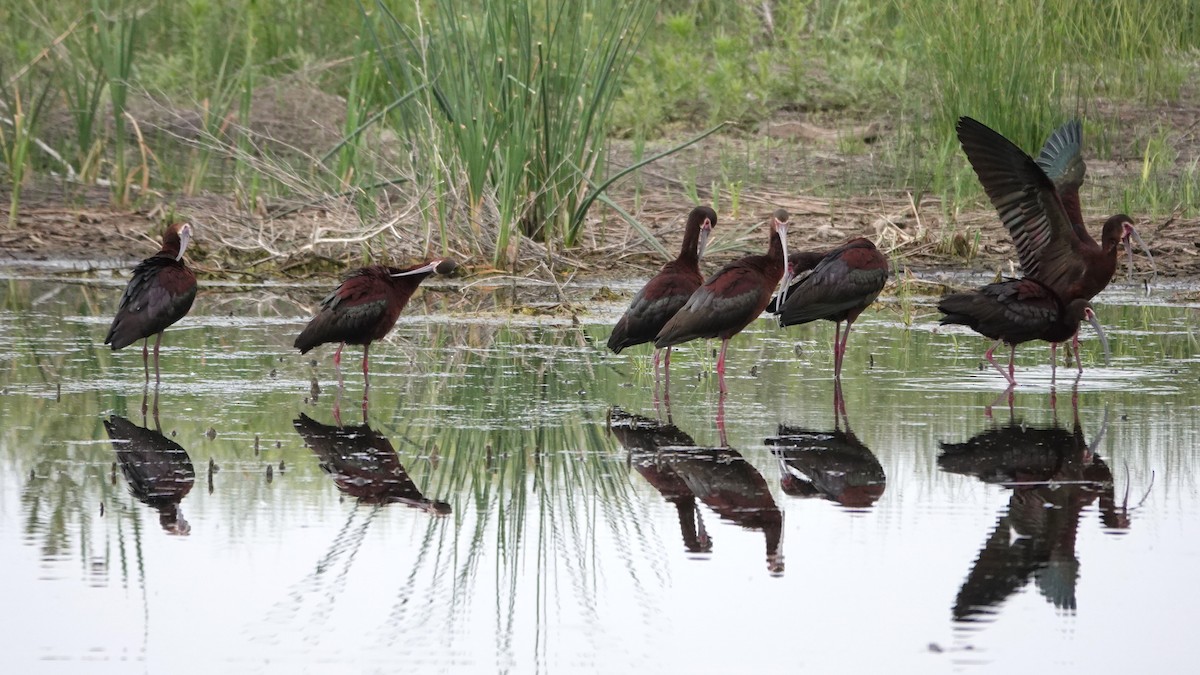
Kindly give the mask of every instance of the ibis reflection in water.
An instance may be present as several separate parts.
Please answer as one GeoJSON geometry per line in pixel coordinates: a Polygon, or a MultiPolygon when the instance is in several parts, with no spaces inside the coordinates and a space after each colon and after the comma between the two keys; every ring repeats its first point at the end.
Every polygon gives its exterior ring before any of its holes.
{"type": "Polygon", "coordinates": [[[303,413],[292,422],[304,442],[315,454],[322,469],[332,477],[339,490],[364,504],[381,505],[400,503],[437,515],[451,514],[451,506],[446,502],[425,497],[406,471],[390,441],[366,424],[342,426],[321,424],[303,413]]]}
{"type": "Polygon", "coordinates": [[[1055,423],[1044,428],[1011,420],[1007,425],[988,429],[961,443],[942,443],[938,464],[943,471],[976,477],[987,483],[1003,486],[1013,491],[959,591],[952,611],[955,622],[967,623],[990,621],[1002,603],[1032,579],[1045,600],[1059,609],[1072,612],[1077,608],[1076,591],[1080,566],[1075,544],[1083,509],[1099,500],[1100,520],[1105,532],[1120,533],[1131,527],[1127,499],[1119,505],[1115,499],[1113,475],[1106,463],[1092,450],[1104,435],[1103,425],[1092,447],[1085,439],[1076,408],[1071,431],[1055,423]]]}
{"type": "Polygon", "coordinates": [[[167,533],[185,535],[190,534],[190,526],[182,514],[180,503],[191,490],[195,480],[194,467],[186,450],[156,429],[139,426],[123,416],[113,415],[104,421],[104,426],[113,444],[117,462],[133,496],[158,512],[161,526],[167,533]]]}
{"type": "Polygon", "coordinates": [[[773,574],[782,574],[784,566],[781,548],[783,517],[762,474],[737,451],[729,447],[709,448],[698,447],[690,437],[672,424],[629,413],[615,407],[609,411],[609,428],[630,454],[630,461],[637,471],[677,509],[685,547],[690,552],[710,552],[714,542],[705,529],[700,511],[696,507],[697,499],[719,516],[746,529],[764,532],[768,570],[773,574]]]}
{"type": "Polygon", "coordinates": [[[841,392],[840,381],[835,380],[834,428],[828,432],[780,424],[776,436],[764,439],[781,464],[781,487],[786,494],[795,497],[820,497],[837,503],[844,507],[858,509],[871,507],[883,494],[886,487],[886,476],[878,457],[852,433],[841,392]]]}

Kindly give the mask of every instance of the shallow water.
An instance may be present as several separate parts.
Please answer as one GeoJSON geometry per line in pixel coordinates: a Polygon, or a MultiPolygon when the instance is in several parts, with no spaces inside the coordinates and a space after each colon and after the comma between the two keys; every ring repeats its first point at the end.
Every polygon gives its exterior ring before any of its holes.
{"type": "Polygon", "coordinates": [[[0,589],[8,614],[0,650],[10,672],[638,672],[856,671],[1173,670],[1196,652],[1186,632],[1199,616],[1200,502],[1198,497],[1196,309],[1148,304],[1098,305],[1115,354],[1104,367],[1094,340],[1085,341],[1086,371],[1076,386],[1064,368],[1053,388],[1044,344],[1018,349],[1017,387],[1010,410],[998,374],[979,367],[986,340],[964,332],[935,330],[935,315],[917,299],[885,303],[855,324],[843,378],[844,416],[835,410],[829,323],[781,330],[764,319],[733,341],[726,398],[717,396],[712,342],[675,349],[669,404],[656,397],[646,346],[615,357],[601,348],[622,303],[587,303],[597,286],[571,289],[587,312],[513,311],[508,302],[528,289],[427,287],[414,299],[391,337],[374,347],[366,429],[358,348],[348,348],[340,396],[328,345],[302,357],[289,348],[319,288],[205,289],[190,316],[165,335],[161,386],[144,388],[140,353],[132,348],[114,354],[100,344],[123,281],[0,279],[0,589]]]}

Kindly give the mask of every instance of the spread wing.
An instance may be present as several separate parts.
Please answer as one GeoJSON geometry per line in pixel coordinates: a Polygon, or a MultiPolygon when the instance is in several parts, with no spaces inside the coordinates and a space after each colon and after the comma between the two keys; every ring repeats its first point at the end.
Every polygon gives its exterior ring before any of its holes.
{"type": "Polygon", "coordinates": [[[1027,276],[1039,280],[1058,292],[1084,272],[1083,261],[1076,252],[1079,242],[1053,182],[1031,157],[1011,142],[981,123],[968,117],[961,117],[957,126],[959,140],[982,185],[1014,241],[1021,266],[1027,276]]]}
{"type": "Polygon", "coordinates": [[[1054,131],[1046,141],[1037,157],[1036,162],[1054,184],[1071,223],[1081,225],[1083,221],[1079,199],[1079,192],[1086,174],[1086,165],[1082,157],[1082,125],[1080,120],[1076,119],[1067,122],[1054,131]]]}

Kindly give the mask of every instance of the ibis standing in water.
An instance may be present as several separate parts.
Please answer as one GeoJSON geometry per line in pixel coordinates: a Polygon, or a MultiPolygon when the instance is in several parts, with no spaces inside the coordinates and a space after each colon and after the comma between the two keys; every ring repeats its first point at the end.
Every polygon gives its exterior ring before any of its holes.
{"type": "MultiPolygon", "coordinates": [[[[699,206],[692,210],[688,217],[681,249],[677,258],[667,263],[634,297],[629,308],[615,326],[607,342],[608,348],[618,354],[625,348],[653,341],[662,328],[704,282],[699,266],[711,231],[717,222],[717,214],[711,207],[699,206]]],[[[666,381],[669,387],[669,374],[671,350],[669,345],[665,350],[666,381]]],[[[661,351],[656,348],[654,358],[654,370],[657,378],[661,351]]]]}
{"type": "Polygon", "coordinates": [[[369,346],[373,341],[383,338],[394,326],[400,313],[422,281],[433,273],[448,274],[456,268],[456,263],[448,258],[404,269],[378,265],[365,267],[352,272],[334,291],[320,302],[321,309],[296,338],[294,345],[302,355],[317,346],[327,343],[339,343],[334,359],[335,367],[340,368],[341,351],[346,344],[363,345],[364,351],[362,365],[365,386],[369,387],[369,369],[368,364],[369,346]]]}
{"type": "Polygon", "coordinates": [[[987,285],[975,291],[948,295],[939,300],[938,309],[945,315],[939,323],[964,325],[996,341],[984,356],[1006,379],[1010,386],[1016,384],[1013,363],[1016,345],[1035,339],[1056,343],[1069,340],[1077,333],[1081,321],[1086,317],[1099,334],[1107,359],[1108,345],[1102,329],[1087,301],[1079,297],[1066,303],[1042,282],[1028,277],[1018,280],[1008,280],[987,285]],[[993,352],[1002,343],[1010,345],[1010,357],[1007,371],[994,361],[993,352]]]}
{"type": "Polygon", "coordinates": [[[835,380],[840,378],[846,347],[852,324],[862,312],[874,302],[886,284],[889,274],[887,259],[868,238],[857,237],[827,253],[807,272],[797,273],[793,270],[811,262],[811,258],[797,257],[797,264],[791,267],[783,285],[789,286],[783,295],[785,299],[775,303],[781,326],[797,325],[821,319],[835,322],[834,363],[835,380]],[[846,321],[845,333],[841,332],[841,321],[846,321]],[[790,284],[793,273],[799,278],[790,284]]]}
{"type": "MultiPolygon", "coordinates": [[[[1131,238],[1137,241],[1153,264],[1153,260],[1128,215],[1120,214],[1107,218],[1098,244],[1084,227],[1078,191],[1087,170],[1081,157],[1082,129],[1078,120],[1068,122],[1051,135],[1036,160],[996,131],[969,117],[961,117],[956,126],[962,147],[986,192],[1013,239],[1023,273],[1047,287],[1068,307],[1075,300],[1089,301],[1106,287],[1115,273],[1119,246],[1124,242],[1132,269],[1131,238]]],[[[1082,369],[1079,359],[1077,336],[1071,336],[1078,368],[1082,369]]]]}
{"type": "Polygon", "coordinates": [[[715,273],[691,295],[683,306],[660,331],[655,339],[655,347],[665,348],[699,338],[721,338],[722,344],[717,366],[719,390],[723,395],[727,391],[724,379],[725,361],[729,340],[762,314],[783,275],[787,257],[786,238],[789,216],[785,210],[779,209],[772,215],[769,248],[765,255],[748,256],[732,262],[715,273]]]}
{"type": "Polygon", "coordinates": [[[192,226],[188,223],[175,223],[168,227],[164,235],[161,250],[137,265],[120,301],[117,313],[104,340],[115,351],[144,339],[143,358],[146,380],[149,381],[148,342],[150,336],[156,336],[154,355],[156,381],[159,375],[159,353],[163,331],[186,315],[192,306],[197,290],[196,275],[183,263],[183,256],[192,236],[192,226]]]}

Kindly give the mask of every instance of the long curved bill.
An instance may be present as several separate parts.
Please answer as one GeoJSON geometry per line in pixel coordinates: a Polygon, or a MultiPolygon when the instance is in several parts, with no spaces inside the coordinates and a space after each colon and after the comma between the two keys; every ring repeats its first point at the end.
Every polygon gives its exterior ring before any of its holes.
{"type": "Polygon", "coordinates": [[[1133,254],[1130,239],[1135,240],[1146,255],[1152,269],[1152,277],[1148,284],[1153,282],[1157,276],[1157,270],[1149,249],[1145,244],[1135,229],[1131,226],[1127,226],[1125,230],[1125,235],[1124,240],[1127,258],[1128,277],[1132,279],[1133,271],[1133,254]]]}
{"type": "Polygon", "coordinates": [[[181,260],[192,238],[192,227],[190,223],[184,223],[181,227],[179,232],[180,242],[179,252],[175,259],[177,261],[181,260]]]}
{"type": "Polygon", "coordinates": [[[1104,353],[1104,363],[1106,367],[1110,365],[1111,355],[1108,341],[1103,329],[1091,307],[1087,307],[1084,313],[1086,318],[1095,330],[1099,336],[1104,353]]]}
{"type": "Polygon", "coordinates": [[[706,249],[708,240],[711,234],[712,224],[706,219],[700,230],[699,240],[697,248],[697,259],[702,260],[706,249]]]}
{"type": "Polygon", "coordinates": [[[441,274],[445,274],[454,270],[457,265],[453,260],[447,259],[437,259],[429,262],[413,269],[402,272],[391,274],[392,277],[397,277],[429,273],[435,272],[441,274]]]}
{"type": "Polygon", "coordinates": [[[778,293],[777,308],[782,309],[786,300],[792,274],[788,265],[787,232],[787,227],[788,223],[785,221],[779,221],[778,232],[781,240],[785,270],[782,279],[782,285],[778,293]]]}

